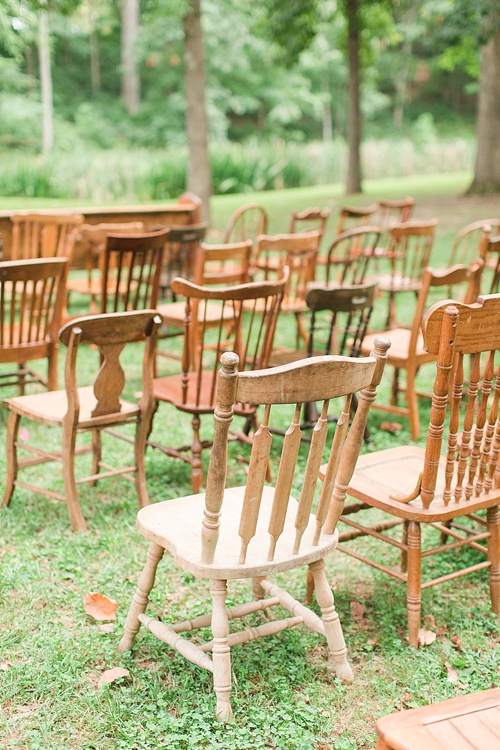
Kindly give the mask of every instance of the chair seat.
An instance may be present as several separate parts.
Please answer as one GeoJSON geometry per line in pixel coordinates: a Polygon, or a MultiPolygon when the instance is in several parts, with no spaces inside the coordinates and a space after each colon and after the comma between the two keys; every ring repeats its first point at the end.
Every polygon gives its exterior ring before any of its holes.
{"type": "Polygon", "coordinates": [[[379,291],[390,292],[400,292],[411,291],[418,292],[421,287],[421,281],[406,277],[386,275],[377,278],[379,286],[379,291]]]}
{"type": "MultiPolygon", "coordinates": [[[[375,339],[379,336],[383,335],[390,339],[391,346],[388,352],[388,363],[393,364],[397,362],[407,362],[409,355],[411,331],[403,328],[394,328],[386,331],[374,333],[365,336],[361,350],[362,356],[369,356],[374,347],[375,339]]],[[[422,335],[419,333],[416,346],[415,355],[421,363],[434,361],[435,357],[429,354],[424,350],[422,335]]]]}
{"type": "MultiPolygon", "coordinates": [[[[62,390],[55,390],[42,393],[32,394],[4,399],[3,406],[20,415],[41,423],[56,426],[61,424],[67,412],[68,407],[66,391],[62,390]]],[[[92,386],[78,388],[80,404],[80,410],[78,422],[78,427],[84,427],[90,422],[96,421],[90,417],[97,403],[92,386]]],[[[109,419],[114,422],[128,419],[139,414],[139,406],[120,399],[121,409],[120,415],[112,414],[109,419]]]]}
{"type": "MultiPolygon", "coordinates": [[[[204,321],[209,324],[218,324],[221,319],[230,322],[234,319],[234,314],[232,306],[226,304],[221,317],[222,305],[217,302],[208,302],[205,314],[205,304],[202,302],[198,307],[198,320],[201,324],[204,321]]],[[[170,325],[183,328],[186,314],[186,303],[183,301],[169,303],[156,305],[157,311],[161,314],[164,325],[170,325]]]]}
{"type": "Polygon", "coordinates": [[[279,539],[273,561],[268,561],[269,536],[261,531],[267,529],[274,495],[274,487],[264,487],[259,517],[259,530],[248,546],[247,559],[244,564],[237,564],[240,540],[238,536],[245,486],[225,490],[219,537],[213,564],[205,565],[200,562],[201,548],[200,522],[205,505],[204,493],[174,499],[154,504],[140,510],[137,519],[138,528],[144,536],[162,546],[170,552],[180,567],[194,575],[217,579],[234,579],[261,576],[298,567],[323,558],[337,546],[338,534],[321,534],[318,546],[311,546],[315,527],[315,517],[311,515],[311,520],[303,536],[299,555],[293,555],[292,550],[296,534],[295,521],[297,501],[290,497],[283,533],[279,539]]]}
{"type": "MultiPolygon", "coordinates": [[[[408,503],[403,503],[393,498],[409,496],[415,488],[424,465],[425,449],[413,446],[400,446],[394,448],[363,455],[358,460],[355,471],[349,486],[349,494],[371,505],[398,517],[425,523],[440,522],[496,505],[500,502],[500,489],[493,489],[487,494],[483,492],[477,497],[457,502],[452,498],[448,505],[444,504],[442,497],[444,487],[445,457],[440,458],[435,497],[428,509],[424,508],[419,497],[408,503]]],[[[325,467],[320,468],[320,476],[324,477],[325,467]]]]}

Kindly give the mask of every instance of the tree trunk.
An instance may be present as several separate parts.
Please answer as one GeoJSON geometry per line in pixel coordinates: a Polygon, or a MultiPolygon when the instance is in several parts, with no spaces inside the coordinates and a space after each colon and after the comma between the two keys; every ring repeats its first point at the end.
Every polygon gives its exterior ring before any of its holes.
{"type": "Polygon", "coordinates": [[[135,45],[139,26],[139,0],[122,0],[121,56],[122,78],[122,98],[127,113],[131,115],[137,112],[140,102],[140,80],[137,67],[137,58],[135,45]]]}
{"type": "Polygon", "coordinates": [[[362,124],[361,120],[360,97],[360,39],[359,16],[358,12],[359,6],[358,0],[345,0],[346,13],[348,30],[348,68],[349,72],[348,93],[348,130],[347,134],[348,148],[348,164],[346,186],[346,194],[362,192],[361,181],[361,174],[360,153],[362,124]]]}
{"type": "Polygon", "coordinates": [[[39,14],[39,54],[40,76],[42,107],[42,149],[45,154],[53,149],[53,100],[49,36],[48,15],[45,10],[41,10],[39,14]]]}
{"type": "Polygon", "coordinates": [[[333,129],[331,103],[331,99],[329,77],[329,72],[328,63],[326,63],[321,73],[321,85],[323,97],[323,116],[322,121],[323,141],[326,143],[331,143],[333,139],[333,129]]]}
{"type": "Polygon", "coordinates": [[[201,20],[200,0],[189,0],[189,10],[183,20],[184,38],[184,75],[186,102],[186,129],[188,149],[187,178],[187,190],[197,194],[202,200],[202,216],[204,220],[209,220],[209,199],[211,192],[211,172],[208,148],[208,129],[205,99],[205,81],[203,39],[201,20]]]}
{"type": "Polygon", "coordinates": [[[474,194],[482,194],[500,191],[500,129],[498,125],[500,121],[500,29],[495,34],[483,47],[481,53],[480,87],[479,92],[477,122],[477,153],[475,167],[474,180],[468,192],[474,194]]]}
{"type": "Polygon", "coordinates": [[[98,37],[95,30],[91,30],[89,38],[90,52],[90,65],[91,87],[92,94],[94,97],[100,92],[101,88],[100,61],[100,55],[98,37]]]}

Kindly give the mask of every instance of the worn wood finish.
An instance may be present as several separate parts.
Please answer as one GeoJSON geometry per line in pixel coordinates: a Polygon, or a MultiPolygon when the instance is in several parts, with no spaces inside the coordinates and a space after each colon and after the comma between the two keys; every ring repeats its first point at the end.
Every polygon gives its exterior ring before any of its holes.
{"type": "Polygon", "coordinates": [[[11,215],[12,231],[10,254],[6,253],[4,248],[2,257],[17,261],[23,260],[54,257],[71,258],[76,238],[77,229],[84,221],[82,214],[46,214],[42,215],[37,213],[20,212],[11,215]]]}
{"type": "MultiPolygon", "coordinates": [[[[379,339],[373,356],[366,360],[333,356],[309,359],[280,368],[237,372],[238,363],[245,364],[247,358],[228,351],[222,354],[214,412],[215,434],[208,473],[206,493],[174,499],[143,508],[138,515],[138,529],[151,543],[148,559],[130,608],[120,646],[121,651],[131,648],[141,622],[152,633],[197,665],[213,672],[217,719],[225,721],[231,718],[231,647],[302,624],[326,638],[334,673],[348,683],[353,679],[340,623],[324,568],[324,557],[337,546],[337,534],[333,526],[327,534],[310,511],[328,427],[326,415],[330,399],[341,398],[346,404],[346,418],[337,429],[333,446],[335,470],[328,498],[323,491],[323,518],[332,502],[343,502],[359,451],[369,408],[382,374],[389,342],[379,339]],[[146,615],[145,609],[162,549],[169,552],[181,568],[197,577],[210,579],[211,614],[169,625],[146,615]],[[253,442],[249,476],[246,487],[226,488],[227,447],[231,422],[240,405],[247,402],[265,404],[263,419],[253,442]],[[291,494],[300,438],[299,415],[304,393],[312,390],[324,405],[311,445],[298,502],[291,494]],[[284,403],[295,406],[292,422],[283,444],[280,465],[275,486],[264,485],[271,444],[268,422],[272,405],[284,403]],[[285,590],[267,579],[269,574],[287,571],[307,564],[315,581],[321,618],[285,590]],[[229,621],[253,612],[272,608],[278,604],[292,615],[233,633],[229,633],[229,621]],[[226,610],[227,580],[253,578],[252,590],[256,601],[226,610]],[[210,623],[213,638],[199,646],[183,638],[180,634],[207,627],[210,623]],[[355,417],[349,431],[349,402],[356,389],[361,389],[355,417]]],[[[175,281],[174,285],[181,291],[193,293],[195,288],[187,282],[175,281]]],[[[254,285],[248,285],[240,291],[249,299],[254,285]]]]}
{"type": "Polygon", "coordinates": [[[239,242],[247,240],[251,240],[254,244],[259,235],[266,234],[268,229],[268,217],[264,208],[258,204],[254,203],[248,203],[238,208],[229,219],[223,234],[223,243],[239,242]]]}
{"type": "MultiPolygon", "coordinates": [[[[341,520],[355,530],[354,534],[344,536],[345,543],[339,545],[340,550],[398,579],[407,584],[409,641],[412,646],[418,647],[422,590],[476,571],[488,570],[492,611],[500,613],[500,489],[498,480],[500,451],[500,421],[499,417],[500,383],[500,295],[490,295],[469,305],[447,301],[432,306],[423,317],[424,352],[438,358],[427,441],[425,449],[408,446],[380,451],[360,457],[348,493],[361,501],[355,514],[357,523],[351,516],[342,515],[341,520]],[[460,567],[458,557],[455,571],[438,577],[422,576],[423,561],[442,552],[469,546],[479,554],[479,562],[460,567]],[[399,548],[402,553],[402,571],[382,565],[364,555],[362,546],[346,544],[351,539],[361,539],[366,535],[399,548]],[[365,506],[376,508],[405,523],[406,532],[401,542],[386,534],[384,528],[363,521],[365,506]],[[421,550],[421,526],[430,523],[439,533],[438,542],[421,550]],[[459,523],[462,516],[469,516],[471,526],[459,523]],[[486,523],[479,512],[487,510],[486,523]]],[[[319,471],[323,477],[327,474],[326,466],[319,471]]]]}
{"type": "Polygon", "coordinates": [[[399,712],[384,716],[378,720],[376,725],[378,737],[377,750],[500,750],[500,687],[461,696],[427,706],[399,712]]]}
{"type": "Polygon", "coordinates": [[[65,389],[41,394],[22,396],[6,399],[2,405],[10,411],[7,440],[8,474],[3,503],[9,503],[16,485],[28,486],[16,478],[19,470],[37,464],[62,460],[65,491],[64,496],[45,488],[29,486],[35,492],[66,499],[73,529],[83,531],[87,528],[78,501],[77,485],[83,482],[94,482],[107,476],[122,475],[135,483],[139,506],[148,504],[144,462],[146,439],[149,433],[154,409],[152,386],[156,339],[161,320],[154,309],[127,313],[118,313],[78,318],[62,328],[59,335],[61,342],[68,347],[65,368],[65,389]],[[101,461],[100,438],[96,438],[96,432],[109,427],[133,422],[136,426],[134,445],[134,464],[116,469],[101,461]],[[146,340],[143,362],[142,394],[137,404],[126,401],[121,398],[125,382],[125,374],[120,363],[120,353],[127,344],[139,340],[146,340]],[[59,426],[62,430],[62,452],[47,453],[28,443],[18,442],[18,432],[21,417],[49,426],[59,426]],[[94,345],[99,351],[102,363],[93,386],[78,387],[78,348],[81,343],[94,345]],[[75,476],[75,455],[79,452],[75,446],[77,433],[90,430],[92,435],[93,469],[91,475],[77,480],[75,476]],[[21,448],[36,457],[18,459],[17,452],[21,448]]]}
{"type": "MultiPolygon", "coordinates": [[[[305,231],[316,230],[320,233],[319,248],[325,233],[328,219],[331,213],[331,209],[327,207],[323,208],[315,207],[313,208],[307,208],[301,211],[293,211],[292,213],[288,232],[293,233],[305,231]]],[[[319,257],[316,262],[320,262],[319,257]]]]}
{"type": "MultiPolygon", "coordinates": [[[[325,259],[326,273],[326,285],[340,286],[348,284],[352,285],[359,284],[364,281],[379,242],[381,230],[377,225],[359,227],[347,230],[337,235],[329,248],[325,259]]],[[[310,286],[319,286],[321,282],[315,281],[310,286]]]]}
{"type": "Polygon", "coordinates": [[[373,216],[377,212],[378,206],[376,202],[365,207],[356,207],[344,205],[340,208],[338,221],[335,234],[338,235],[350,229],[357,228],[368,224],[373,216]]]}
{"type": "Polygon", "coordinates": [[[165,245],[160,280],[160,298],[162,302],[167,299],[176,300],[170,286],[173,278],[180,276],[188,280],[194,280],[194,264],[200,242],[204,239],[208,226],[207,222],[182,226],[172,226],[168,227],[170,231],[165,245]]]}
{"type": "MultiPolygon", "coordinates": [[[[200,415],[213,413],[216,405],[216,390],[217,374],[220,356],[225,352],[233,351],[237,353],[244,368],[254,369],[266,367],[268,363],[279,307],[288,277],[286,271],[282,280],[221,287],[201,286],[179,279],[172,281],[173,291],[185,298],[183,323],[184,337],[181,363],[182,373],[158,378],[154,380],[154,395],[156,400],[171,403],[177,410],[193,414],[193,444],[181,449],[161,445],[151,440],[149,444],[161,450],[167,455],[182,459],[191,465],[193,490],[197,493],[202,485],[201,453],[203,446],[199,439],[200,415]]],[[[256,408],[248,404],[256,401],[238,405],[237,411],[250,425],[256,408]]],[[[158,309],[163,313],[164,309],[161,305],[158,309]]]]}
{"type": "Polygon", "coordinates": [[[52,390],[57,388],[58,333],[65,302],[65,287],[68,269],[68,262],[66,258],[48,258],[34,260],[8,261],[0,263],[0,362],[16,365],[14,371],[0,374],[0,386],[18,385],[19,394],[23,394],[27,383],[39,382],[52,390]],[[47,359],[48,374],[46,378],[29,368],[26,363],[42,359],[47,359]]]}

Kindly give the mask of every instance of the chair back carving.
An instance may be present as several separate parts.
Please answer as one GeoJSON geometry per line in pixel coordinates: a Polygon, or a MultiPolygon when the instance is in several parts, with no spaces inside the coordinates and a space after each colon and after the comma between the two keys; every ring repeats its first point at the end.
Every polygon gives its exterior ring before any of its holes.
{"type": "Polygon", "coordinates": [[[427,508],[438,498],[444,503],[466,504],[472,497],[476,499],[499,487],[500,425],[499,413],[500,383],[499,357],[500,341],[500,295],[481,296],[476,303],[468,305],[447,300],[431,307],[424,316],[422,326],[425,350],[437,356],[437,372],[434,385],[430,420],[420,494],[423,505],[427,508]],[[444,443],[444,469],[438,466],[444,443]],[[437,490],[438,473],[442,474],[442,489],[437,490]]]}
{"type": "Polygon", "coordinates": [[[66,214],[56,215],[20,212],[12,215],[12,236],[11,259],[16,260],[56,257],[71,258],[78,228],[84,221],[83,215],[77,214],[66,214]]]}
{"type": "Polygon", "coordinates": [[[225,244],[212,244],[200,243],[194,262],[193,281],[200,286],[211,285],[243,284],[249,282],[249,268],[251,255],[253,247],[251,239],[243,241],[225,244]]]}
{"type": "Polygon", "coordinates": [[[223,239],[223,243],[238,242],[250,239],[253,243],[260,234],[266,234],[268,230],[268,217],[264,208],[258,204],[254,203],[248,203],[237,209],[230,218],[224,231],[223,239]]]}
{"type": "Polygon", "coordinates": [[[370,219],[376,212],[378,208],[378,203],[374,203],[364,207],[342,206],[340,209],[338,221],[336,229],[336,235],[339,235],[347,230],[367,225],[369,223],[370,219]]]}
{"type": "Polygon", "coordinates": [[[115,418],[121,411],[121,397],[126,381],[125,374],[120,361],[120,355],[126,344],[140,340],[147,340],[143,370],[142,403],[149,403],[152,389],[154,355],[158,330],[162,318],[153,310],[112,313],[78,318],[65,325],[61,330],[59,336],[61,342],[68,347],[65,371],[65,385],[68,398],[68,415],[78,414],[78,377],[77,360],[78,348],[81,343],[92,344],[98,348],[101,359],[101,366],[92,387],[97,403],[92,412],[92,418],[115,418]]]}
{"type": "MultiPolygon", "coordinates": [[[[362,359],[338,357],[318,357],[268,370],[237,373],[238,357],[233,353],[225,353],[221,360],[222,368],[219,374],[215,420],[215,436],[206,485],[205,510],[202,528],[202,562],[209,564],[214,560],[220,523],[223,519],[223,503],[226,473],[228,432],[236,402],[265,404],[263,418],[254,438],[238,533],[240,538],[238,563],[251,561],[252,547],[268,548],[268,561],[279,560],[280,550],[278,543],[284,528],[293,482],[301,435],[299,422],[302,403],[310,400],[323,402],[320,416],[313,433],[295,519],[295,539],[293,553],[298,555],[303,534],[307,531],[313,538],[313,545],[317,545],[326,519],[334,505],[339,516],[363,438],[367,415],[381,377],[390,341],[378,338],[373,356],[362,359]],[[260,504],[264,489],[272,439],[269,427],[270,410],[275,404],[295,404],[293,419],[284,439],[280,463],[274,487],[274,497],[269,518],[259,518],[260,504]],[[340,415],[329,453],[327,475],[322,487],[313,528],[308,529],[311,510],[328,431],[327,410],[331,399],[340,399],[340,415]],[[349,430],[349,416],[354,395],[358,390],[359,398],[355,416],[349,430]]],[[[282,550],[287,555],[292,550],[282,550]]]]}
{"type": "Polygon", "coordinates": [[[102,295],[101,300],[101,313],[137,310],[154,308],[157,303],[164,246],[169,234],[169,228],[152,232],[128,235],[108,234],[104,256],[102,295]]]}
{"type": "Polygon", "coordinates": [[[314,278],[315,267],[320,238],[320,234],[316,229],[308,232],[289,234],[259,236],[257,240],[257,255],[256,262],[257,268],[263,270],[266,279],[280,275],[284,266],[288,266],[290,273],[285,292],[282,306],[284,310],[292,308],[305,309],[305,297],[308,282],[314,278]]]}
{"type": "Polygon", "coordinates": [[[342,284],[359,284],[363,282],[372,257],[378,244],[381,230],[378,226],[364,226],[350,229],[338,234],[330,246],[326,258],[326,283],[342,284]]]}

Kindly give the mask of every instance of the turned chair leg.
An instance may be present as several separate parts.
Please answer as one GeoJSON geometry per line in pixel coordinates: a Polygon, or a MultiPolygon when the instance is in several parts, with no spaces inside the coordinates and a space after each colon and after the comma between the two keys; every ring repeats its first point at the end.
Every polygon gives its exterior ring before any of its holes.
{"type": "Polygon", "coordinates": [[[15,481],[17,477],[18,469],[17,449],[16,445],[21,416],[11,411],[8,418],[6,439],[7,461],[7,474],[5,482],[5,487],[2,505],[8,505],[12,497],[15,481]]]}
{"type": "Polygon", "coordinates": [[[408,569],[407,602],[409,641],[410,645],[416,648],[419,646],[418,633],[420,627],[421,611],[421,533],[420,524],[415,521],[410,521],[408,527],[408,569]]]}
{"type": "Polygon", "coordinates": [[[202,446],[199,435],[200,427],[200,417],[195,415],[192,420],[192,424],[194,435],[191,450],[192,454],[191,467],[192,467],[191,478],[193,493],[196,494],[200,492],[203,482],[202,462],[201,460],[202,446]]]}
{"type": "Polygon", "coordinates": [[[63,470],[65,492],[65,496],[68,509],[73,530],[78,531],[86,531],[86,524],[80,508],[76,483],[75,478],[75,459],[76,431],[71,427],[63,427],[62,444],[63,470]]]}
{"type": "Polygon", "coordinates": [[[263,600],[266,594],[264,589],[261,584],[262,578],[252,578],[252,588],[253,596],[254,600],[263,600]]]}
{"type": "Polygon", "coordinates": [[[154,585],[157,567],[164,554],[164,548],[152,541],[149,547],[145,566],[139,578],[136,590],[131,603],[124,627],[124,633],[117,648],[121,652],[131,649],[136,635],[140,627],[139,615],[144,614],[149,599],[149,595],[154,585]]]}
{"type": "Polygon", "coordinates": [[[230,647],[228,642],[229,624],[226,607],[227,581],[216,579],[211,582],[210,590],[213,604],[212,619],[213,648],[212,653],[214,690],[216,694],[216,718],[220,721],[228,721],[232,719],[232,711],[230,702],[231,680],[231,666],[230,647]]]}
{"type": "MultiPolygon", "coordinates": [[[[408,553],[406,548],[403,548],[401,551],[400,569],[402,573],[406,573],[408,569],[408,553]]],[[[403,523],[402,539],[401,540],[402,544],[406,546],[408,542],[408,531],[409,521],[405,519],[403,523]]]]}
{"type": "MultiPolygon", "coordinates": [[[[102,454],[102,438],[100,430],[92,430],[92,474],[98,474],[100,470],[100,465],[102,454]]],[[[91,487],[95,486],[98,480],[94,479],[89,483],[91,487]]]]}
{"type": "Polygon", "coordinates": [[[314,588],[314,578],[312,573],[310,569],[308,568],[306,576],[306,583],[305,604],[311,604],[313,600],[314,588]]]}
{"type": "Polygon", "coordinates": [[[327,579],[323,560],[319,560],[308,565],[314,579],[317,601],[321,610],[328,646],[334,665],[336,675],[346,683],[351,683],[353,679],[353,672],[347,660],[347,650],[338,614],[335,609],[333,593],[327,579]]]}
{"type": "Polygon", "coordinates": [[[490,536],[488,540],[488,555],[491,565],[489,569],[489,580],[490,594],[492,610],[496,613],[500,613],[500,507],[496,506],[488,509],[487,514],[488,531],[490,532],[490,536]]]}
{"type": "Polygon", "coordinates": [[[411,435],[412,440],[417,440],[420,433],[420,426],[418,404],[418,400],[415,388],[416,386],[416,372],[408,370],[407,374],[406,393],[411,435]]]}
{"type": "Polygon", "coordinates": [[[139,507],[143,507],[149,504],[149,500],[147,488],[145,462],[146,444],[150,429],[150,423],[146,423],[141,419],[137,425],[134,445],[135,461],[136,470],[135,475],[135,486],[139,507]]]}

